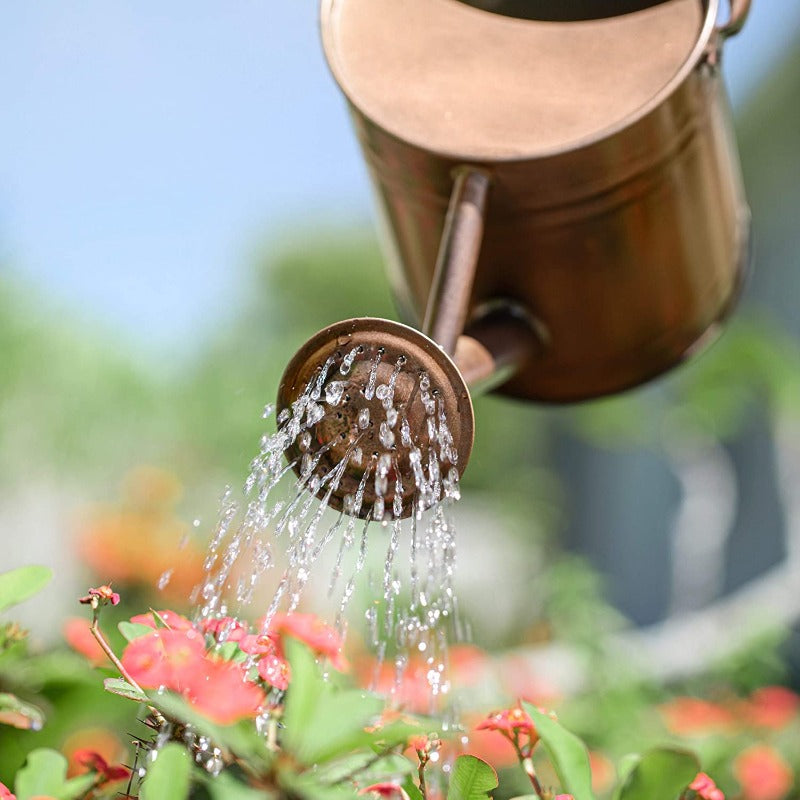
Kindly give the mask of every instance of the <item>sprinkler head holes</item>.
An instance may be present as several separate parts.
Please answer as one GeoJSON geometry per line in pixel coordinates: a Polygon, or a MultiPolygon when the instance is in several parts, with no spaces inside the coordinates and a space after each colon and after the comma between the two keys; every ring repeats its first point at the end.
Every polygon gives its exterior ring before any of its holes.
{"type": "Polygon", "coordinates": [[[472,403],[467,386],[453,362],[435,342],[411,327],[379,318],[356,318],[331,325],[310,338],[287,365],[277,394],[278,422],[287,435],[285,453],[303,485],[331,506],[352,516],[379,521],[405,518],[423,511],[445,498],[458,496],[458,483],[472,450],[474,426],[472,403]]]}

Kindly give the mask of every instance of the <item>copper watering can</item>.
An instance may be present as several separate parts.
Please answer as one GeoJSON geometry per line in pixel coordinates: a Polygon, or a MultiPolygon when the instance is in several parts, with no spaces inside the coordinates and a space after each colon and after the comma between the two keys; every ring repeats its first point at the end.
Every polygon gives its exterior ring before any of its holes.
{"type": "MultiPolygon", "coordinates": [[[[322,40],[330,68],[347,99],[377,198],[393,292],[405,325],[366,318],[337,323],[306,342],[287,368],[277,399],[286,408],[326,358],[340,359],[351,345],[407,355],[405,372],[438,374],[449,418],[461,421],[454,431],[463,472],[472,442],[472,409],[468,388],[489,387],[520,398],[554,402],[576,401],[620,391],[665,372],[710,339],[734,304],[748,262],[750,217],[744,194],[726,92],[718,66],[724,40],[742,28],[750,0],[731,0],[727,23],[717,23],[720,0],[322,0],[322,40]]],[[[343,407],[341,438],[347,442],[356,410],[343,407]]]]}

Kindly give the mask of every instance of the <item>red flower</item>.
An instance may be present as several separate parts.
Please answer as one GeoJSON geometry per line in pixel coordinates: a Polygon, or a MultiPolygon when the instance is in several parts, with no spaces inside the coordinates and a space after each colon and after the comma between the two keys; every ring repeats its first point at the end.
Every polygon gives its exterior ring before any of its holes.
{"type": "Polygon", "coordinates": [[[522,734],[537,736],[536,729],[529,715],[519,707],[508,709],[492,713],[486,719],[476,726],[476,730],[486,730],[498,732],[511,736],[522,734]]]}
{"type": "Polygon", "coordinates": [[[139,638],[129,643],[122,655],[122,664],[133,679],[145,688],[157,688],[162,686],[180,692],[183,688],[183,681],[190,668],[202,662],[205,657],[205,644],[202,636],[194,630],[178,631],[159,629],[148,635],[139,638]]]}
{"type": "Polygon", "coordinates": [[[574,800],[573,796],[570,794],[560,794],[555,796],[554,800],[574,800]]]}
{"type": "Polygon", "coordinates": [[[66,620],[63,629],[64,639],[71,648],[87,658],[94,667],[106,663],[107,657],[92,633],[90,629],[91,625],[87,619],[75,617],[66,620]]]}
{"type": "Polygon", "coordinates": [[[7,800],[16,800],[16,796],[3,784],[0,781],[0,798],[7,800]]]}
{"type": "Polygon", "coordinates": [[[203,632],[211,635],[219,641],[221,637],[226,641],[238,642],[249,633],[249,626],[232,617],[226,616],[225,617],[206,619],[200,622],[200,627],[203,632]]]}
{"type": "Polygon", "coordinates": [[[83,604],[87,604],[95,606],[109,603],[114,606],[120,603],[120,595],[112,590],[110,585],[102,585],[97,588],[90,588],[87,596],[80,598],[79,602],[83,604]]]}
{"type": "Polygon", "coordinates": [[[177,631],[185,631],[193,628],[192,622],[185,617],[170,610],[163,610],[161,611],[153,611],[143,614],[136,615],[130,619],[130,622],[146,626],[155,629],[163,628],[165,623],[167,628],[177,631]]]}
{"type": "Polygon", "coordinates": [[[735,759],[733,767],[734,775],[742,787],[745,800],[781,800],[790,790],[794,781],[792,769],[777,751],[766,745],[756,745],[744,751],[735,759]]]}
{"type": "Polygon", "coordinates": [[[260,656],[267,655],[275,655],[279,650],[279,644],[274,634],[267,633],[259,635],[249,634],[244,636],[238,643],[241,650],[247,654],[260,656]]]}
{"type": "Polygon", "coordinates": [[[131,776],[131,772],[128,768],[121,765],[111,765],[106,761],[104,757],[95,751],[86,749],[77,751],[73,754],[73,758],[80,764],[87,768],[88,772],[96,772],[101,780],[101,785],[126,779],[131,776]]]}
{"type": "Polygon", "coordinates": [[[721,790],[717,788],[715,782],[706,773],[700,772],[688,787],[697,793],[698,797],[704,800],[725,800],[724,795],[721,790]]]}
{"type": "Polygon", "coordinates": [[[399,786],[395,784],[386,782],[388,783],[377,783],[363,789],[358,793],[361,795],[370,794],[374,794],[382,798],[390,798],[394,800],[408,800],[408,796],[404,790],[399,786]]]}
{"type": "Polygon", "coordinates": [[[264,690],[246,679],[246,674],[241,665],[232,662],[222,661],[206,658],[199,662],[194,663],[183,677],[182,694],[195,709],[213,721],[222,725],[230,725],[244,718],[254,718],[258,713],[265,700],[264,690]]]}
{"type": "Polygon", "coordinates": [[[774,729],[781,729],[790,723],[796,716],[800,707],[800,697],[794,692],[787,688],[780,686],[768,686],[756,690],[750,697],[745,706],[745,715],[751,725],[774,729]]]}
{"type": "Polygon", "coordinates": [[[598,794],[603,794],[610,789],[614,782],[615,778],[615,769],[613,763],[603,754],[597,751],[590,750],[588,754],[592,779],[592,788],[598,794]]]}
{"type": "Polygon", "coordinates": [[[293,614],[276,614],[269,627],[269,631],[277,633],[282,636],[290,636],[303,642],[318,656],[328,659],[333,667],[340,671],[347,670],[347,663],[342,652],[342,639],[336,631],[313,614],[293,614]]]}
{"type": "Polygon", "coordinates": [[[276,655],[266,655],[259,660],[258,665],[258,673],[261,679],[280,691],[284,691],[288,688],[290,679],[290,668],[288,663],[283,659],[276,655]]]}
{"type": "Polygon", "coordinates": [[[732,712],[720,705],[693,697],[678,697],[669,703],[661,706],[660,710],[667,727],[671,732],[681,735],[704,735],[716,732],[726,732],[735,726],[736,720],[732,712]]]}

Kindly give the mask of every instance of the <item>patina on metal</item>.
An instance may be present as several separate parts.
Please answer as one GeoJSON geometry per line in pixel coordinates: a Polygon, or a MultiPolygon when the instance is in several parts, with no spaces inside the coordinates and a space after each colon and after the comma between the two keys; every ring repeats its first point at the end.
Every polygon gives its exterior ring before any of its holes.
{"type": "MultiPolygon", "coordinates": [[[[401,315],[409,324],[446,332],[446,347],[451,350],[460,319],[469,327],[489,307],[515,308],[522,313],[493,315],[496,324],[537,334],[510,359],[505,355],[516,347],[482,327],[500,360],[519,367],[499,391],[530,399],[565,402],[616,392],[659,375],[710,339],[735,301],[747,261],[749,224],[725,89],[717,66],[723,40],[741,27],[749,7],[747,0],[733,2],[729,22],[717,25],[718,0],[627,1],[626,13],[614,13],[611,4],[594,0],[528,0],[500,0],[322,0],[322,33],[328,61],[350,104],[354,123],[376,190],[384,225],[390,274],[401,315]],[[473,190],[473,201],[460,202],[465,188],[473,190]]],[[[473,356],[484,344],[476,337],[473,356]]]]}

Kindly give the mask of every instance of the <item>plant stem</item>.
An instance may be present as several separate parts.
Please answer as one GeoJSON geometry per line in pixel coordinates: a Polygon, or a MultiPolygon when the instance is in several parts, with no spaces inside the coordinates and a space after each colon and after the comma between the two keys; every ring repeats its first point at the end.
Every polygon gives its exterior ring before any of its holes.
{"type": "Polygon", "coordinates": [[[425,767],[427,763],[427,759],[423,760],[421,758],[418,769],[419,788],[422,796],[424,800],[427,800],[427,792],[425,778],[425,767]]]}
{"type": "Polygon", "coordinates": [[[543,798],[544,795],[542,787],[536,775],[533,763],[531,757],[529,756],[523,758],[521,763],[524,770],[528,776],[535,792],[539,798],[543,798]]]}
{"type": "Polygon", "coordinates": [[[521,748],[517,737],[507,737],[514,747],[521,766],[530,780],[536,795],[542,800],[544,797],[543,789],[537,777],[531,755],[531,748],[527,747],[525,753],[521,748]]]}
{"type": "MultiPolygon", "coordinates": [[[[93,608],[93,616],[90,631],[106,655],[125,680],[138,691],[145,695],[144,691],[127,671],[107,641],[99,626],[99,614],[97,608],[93,608]]],[[[160,725],[166,724],[166,720],[160,712],[153,706],[147,704],[147,707],[160,725]]]]}

